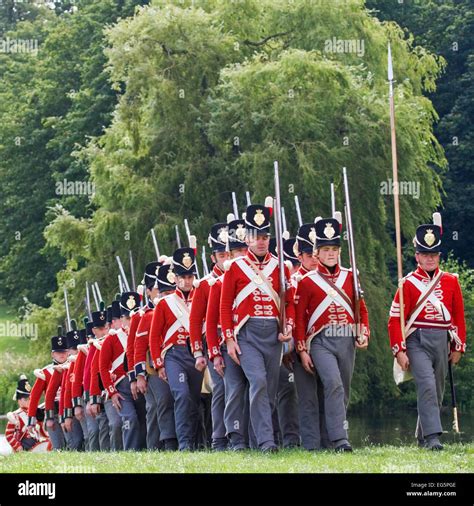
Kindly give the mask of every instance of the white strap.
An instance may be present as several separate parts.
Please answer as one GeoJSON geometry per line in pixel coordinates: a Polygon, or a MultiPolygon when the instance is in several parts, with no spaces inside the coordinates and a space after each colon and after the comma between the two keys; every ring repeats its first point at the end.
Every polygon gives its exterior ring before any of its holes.
{"type": "Polygon", "coordinates": [[[127,334],[122,330],[124,329],[118,329],[115,334],[118,338],[121,345],[122,345],[123,351],[113,362],[112,365],[110,372],[113,373],[119,366],[123,364],[125,355],[125,352],[127,344],[127,334]]]}
{"type": "MultiPolygon", "coordinates": [[[[250,281],[237,295],[234,301],[234,308],[237,308],[251,293],[257,289],[263,293],[271,297],[271,298],[279,310],[280,300],[275,299],[274,295],[266,284],[262,278],[261,284],[257,284],[254,280],[258,275],[247,263],[243,258],[239,258],[235,261],[239,267],[248,278],[250,281]]],[[[272,257],[268,263],[262,271],[262,273],[266,278],[270,275],[278,265],[278,261],[272,257]]]]}
{"type": "MultiPolygon", "coordinates": [[[[325,298],[315,309],[309,320],[307,327],[307,334],[313,325],[333,302],[337,305],[343,307],[349,314],[354,319],[353,309],[341,295],[335,291],[327,281],[316,271],[312,271],[308,277],[320,288],[327,294],[325,298]]],[[[348,271],[341,271],[336,281],[335,285],[341,289],[348,276],[348,271]]]]}
{"type": "Polygon", "coordinates": [[[166,343],[174,334],[181,326],[181,322],[178,320],[177,320],[169,327],[164,339],[164,343],[166,343]]]}
{"type": "MultiPolygon", "coordinates": [[[[423,304],[418,307],[412,314],[405,327],[405,335],[409,335],[408,334],[421,311],[425,308],[428,300],[438,312],[445,320],[446,322],[451,320],[451,316],[448,310],[441,300],[439,300],[433,291],[423,304]]],[[[443,273],[441,270],[440,273],[429,283],[425,285],[425,284],[413,275],[406,278],[406,281],[410,282],[421,292],[417,302],[418,303],[430,289],[438,283],[443,273]]]]}
{"type": "Polygon", "coordinates": [[[189,310],[185,304],[180,302],[182,301],[175,294],[171,294],[171,295],[164,299],[175,317],[176,321],[172,324],[165,335],[164,342],[170,339],[173,334],[182,326],[189,334],[189,310]]]}

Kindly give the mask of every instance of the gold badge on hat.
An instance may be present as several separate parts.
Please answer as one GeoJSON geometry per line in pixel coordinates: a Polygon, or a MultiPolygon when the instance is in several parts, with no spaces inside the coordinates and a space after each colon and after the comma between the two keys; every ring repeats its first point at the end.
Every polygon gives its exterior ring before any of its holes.
{"type": "Polygon", "coordinates": [[[105,316],[102,312],[99,317],[100,320],[104,320],[105,318],[105,316]]]}
{"type": "Polygon", "coordinates": [[[332,223],[326,223],[325,228],[323,232],[325,236],[329,239],[331,239],[334,237],[335,233],[332,223]]]}
{"type": "Polygon", "coordinates": [[[166,276],[167,281],[172,284],[176,283],[175,282],[175,275],[173,271],[169,270],[169,271],[166,276]]]}
{"type": "Polygon", "coordinates": [[[226,228],[220,228],[218,232],[218,240],[223,243],[226,243],[228,239],[228,233],[226,228]]]}
{"type": "Polygon", "coordinates": [[[135,307],[136,307],[136,301],[133,295],[130,295],[127,301],[126,300],[126,305],[130,311],[131,310],[135,307]]]}
{"type": "Polygon", "coordinates": [[[261,226],[265,221],[265,217],[262,209],[258,209],[257,208],[256,213],[254,216],[254,222],[259,226],[261,226]]]}
{"type": "Polygon", "coordinates": [[[246,231],[243,224],[242,225],[241,223],[237,225],[236,234],[237,239],[242,242],[245,240],[246,232],[246,231]]]}
{"type": "Polygon", "coordinates": [[[25,389],[28,393],[29,392],[31,391],[31,387],[29,383],[28,382],[27,380],[25,383],[25,389]]]}
{"type": "Polygon", "coordinates": [[[193,262],[189,254],[190,253],[184,253],[182,264],[188,269],[192,266],[193,262]]]}
{"type": "Polygon", "coordinates": [[[311,227],[310,231],[308,235],[308,237],[313,244],[316,242],[316,234],[315,227],[311,227]]]}
{"type": "Polygon", "coordinates": [[[62,346],[62,341],[61,337],[59,337],[57,342],[59,346],[62,346]]]}
{"type": "Polygon", "coordinates": [[[297,257],[299,254],[298,246],[298,242],[296,240],[293,245],[293,252],[295,257],[297,257]]]}
{"type": "Polygon", "coordinates": [[[425,243],[429,246],[432,246],[434,243],[436,239],[432,229],[427,229],[425,234],[424,239],[425,243]]]}

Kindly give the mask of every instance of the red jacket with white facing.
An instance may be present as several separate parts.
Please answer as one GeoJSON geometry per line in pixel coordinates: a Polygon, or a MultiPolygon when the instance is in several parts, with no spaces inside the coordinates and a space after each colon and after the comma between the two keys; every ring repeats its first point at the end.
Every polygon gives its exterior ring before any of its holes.
{"type": "MultiPolygon", "coordinates": [[[[308,351],[312,338],[325,327],[332,325],[353,325],[355,322],[353,313],[355,300],[354,295],[352,270],[337,266],[332,274],[325,266],[319,263],[316,269],[305,274],[298,284],[295,297],[296,311],[296,321],[295,342],[297,352],[308,351]],[[350,305],[332,288],[330,294],[323,289],[323,283],[319,275],[335,284],[351,301],[350,305]]],[[[360,324],[365,326],[368,333],[369,331],[368,312],[364,300],[360,302],[360,324]]]]}
{"type": "Polygon", "coordinates": [[[51,377],[54,371],[54,363],[49,364],[41,369],[35,369],[34,374],[37,378],[30,394],[30,401],[28,411],[28,425],[35,425],[36,421],[36,414],[37,410],[42,394],[46,392],[47,387],[51,377]]]}
{"type": "Polygon", "coordinates": [[[126,353],[127,339],[127,332],[122,328],[117,330],[113,329],[109,330],[109,334],[105,337],[100,351],[99,364],[100,376],[105,390],[110,398],[117,393],[116,385],[126,377],[126,373],[124,365],[124,361],[126,353]]]}
{"type": "Polygon", "coordinates": [[[218,277],[210,287],[206,315],[205,327],[206,333],[206,339],[209,358],[212,362],[216,356],[221,356],[220,348],[223,343],[223,339],[220,322],[220,302],[221,296],[223,275],[218,277]]]}
{"type": "MultiPolygon", "coordinates": [[[[406,338],[418,328],[444,329],[454,331],[454,338],[451,342],[451,350],[465,352],[466,346],[466,331],[463,300],[461,289],[457,275],[443,272],[434,290],[429,297],[422,310],[417,316],[408,330],[406,338]],[[436,308],[440,302],[444,305],[444,318],[436,308]]],[[[407,324],[416,306],[421,293],[420,287],[424,289],[433,279],[419,266],[414,272],[409,274],[404,279],[403,288],[405,324],[407,324]]],[[[388,325],[389,336],[393,354],[397,355],[399,351],[406,350],[406,344],[403,340],[401,330],[400,315],[399,292],[398,289],[392,303],[388,325]]],[[[437,269],[433,276],[437,276],[441,270],[437,269]]]]}
{"type": "MultiPolygon", "coordinates": [[[[171,347],[177,345],[187,345],[189,338],[189,313],[192,305],[195,289],[190,290],[187,298],[178,287],[174,292],[160,299],[153,312],[152,323],[149,336],[149,344],[152,360],[156,369],[164,368],[164,358],[167,350],[171,347]],[[184,320],[188,319],[187,328],[177,318],[171,308],[176,304],[175,299],[180,306],[181,306],[184,320]]],[[[196,351],[191,347],[192,352],[196,351]]]]}
{"type": "MultiPolygon", "coordinates": [[[[275,292],[279,293],[280,285],[278,261],[271,253],[267,253],[261,263],[249,249],[246,255],[231,260],[229,268],[224,274],[220,306],[222,331],[225,339],[234,339],[249,317],[279,317],[279,309],[270,294],[264,293],[266,289],[266,284],[262,282],[255,283],[256,275],[248,262],[252,261],[263,275],[268,278],[275,292]]],[[[295,310],[292,295],[292,290],[288,289],[286,293],[286,314],[287,324],[293,327],[294,323],[295,310]]],[[[290,283],[289,271],[285,264],[285,276],[289,287],[290,283]]]]}
{"type": "MultiPolygon", "coordinates": [[[[136,331],[133,361],[134,371],[136,376],[145,374],[146,368],[147,352],[149,348],[149,334],[153,317],[154,308],[147,306],[142,310],[141,309],[142,314],[136,331]]],[[[129,368],[130,370],[130,363],[129,368]]]]}
{"type": "MultiPolygon", "coordinates": [[[[28,413],[26,409],[18,408],[17,410],[7,413],[7,419],[8,421],[5,430],[5,437],[14,452],[22,451],[22,446],[21,441],[25,438],[33,437],[39,441],[42,440],[48,440],[48,437],[44,430],[42,423],[38,422],[34,428],[33,435],[28,429],[28,413]]],[[[50,445],[48,449],[51,449],[50,445]]]]}
{"type": "Polygon", "coordinates": [[[137,334],[137,330],[139,326],[141,320],[144,313],[144,308],[140,308],[140,309],[134,312],[131,316],[126,348],[127,365],[128,371],[126,371],[130,381],[135,381],[136,377],[134,367],[134,359],[136,343],[137,334]]]}
{"type": "Polygon", "coordinates": [[[223,274],[220,268],[215,264],[211,272],[211,273],[199,280],[199,284],[194,293],[190,316],[190,340],[194,356],[202,356],[203,346],[202,336],[204,332],[203,324],[206,318],[210,288],[209,280],[215,279],[223,274]]]}

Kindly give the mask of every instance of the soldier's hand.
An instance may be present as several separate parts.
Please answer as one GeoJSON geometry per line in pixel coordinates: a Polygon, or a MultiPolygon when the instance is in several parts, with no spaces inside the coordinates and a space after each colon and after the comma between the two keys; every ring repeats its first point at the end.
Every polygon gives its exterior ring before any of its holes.
{"type": "Polygon", "coordinates": [[[91,412],[91,416],[95,418],[96,416],[100,414],[101,410],[101,408],[100,404],[92,404],[90,410],[91,412]]]}
{"type": "Polygon", "coordinates": [[[89,402],[87,402],[86,407],[86,413],[90,416],[95,416],[92,413],[91,407],[91,403],[89,402]]]}
{"type": "Polygon", "coordinates": [[[462,355],[462,353],[458,351],[453,351],[450,353],[449,360],[452,364],[452,365],[456,365],[459,361],[462,355]]]}
{"type": "Polygon", "coordinates": [[[78,421],[80,421],[84,419],[84,410],[82,406],[76,406],[74,409],[74,415],[78,421]]]}
{"type": "Polygon", "coordinates": [[[140,393],[145,394],[146,394],[147,390],[147,381],[146,377],[142,374],[141,374],[137,376],[137,389],[140,393]]]}
{"type": "Polygon", "coordinates": [[[227,347],[227,351],[232,360],[238,365],[240,365],[240,361],[237,355],[241,355],[241,351],[239,345],[233,339],[229,339],[226,341],[227,347]]]}
{"type": "Polygon", "coordinates": [[[289,325],[287,325],[286,328],[286,332],[284,333],[279,333],[278,338],[279,341],[282,342],[287,342],[291,341],[292,337],[292,327],[289,325]]]}
{"type": "MultiPolygon", "coordinates": [[[[47,420],[46,421],[46,427],[49,429],[53,429],[55,421],[53,419],[49,419],[47,420]]],[[[32,428],[33,430],[33,427],[32,428]]]]}
{"type": "Polygon", "coordinates": [[[293,371],[293,358],[291,353],[286,353],[288,354],[283,355],[282,362],[285,367],[290,371],[293,371]]]}
{"type": "Polygon", "coordinates": [[[366,336],[365,335],[361,335],[355,340],[355,344],[356,348],[361,349],[367,349],[368,345],[368,340],[366,336]]]}
{"type": "Polygon", "coordinates": [[[310,355],[305,351],[301,351],[300,354],[301,362],[304,369],[309,373],[314,375],[314,370],[315,370],[313,362],[310,355]]]}
{"type": "Polygon", "coordinates": [[[195,367],[198,371],[202,372],[206,368],[207,364],[206,358],[202,356],[201,357],[197,357],[195,361],[195,367]]]}
{"type": "Polygon", "coordinates": [[[130,388],[133,400],[137,400],[138,398],[137,383],[138,382],[134,381],[130,383],[130,388]]]}
{"type": "Polygon", "coordinates": [[[164,367],[163,367],[158,370],[158,374],[161,380],[168,382],[166,371],[164,367]]]}
{"type": "Polygon", "coordinates": [[[72,418],[67,418],[64,423],[65,429],[67,432],[71,432],[72,430],[73,422],[72,418]]]}
{"type": "Polygon", "coordinates": [[[66,431],[65,423],[64,422],[60,424],[62,430],[65,431],[66,431]]]}
{"type": "Polygon", "coordinates": [[[396,355],[396,359],[398,363],[403,371],[407,371],[409,367],[409,360],[407,355],[405,351],[401,351],[396,355]]]}
{"type": "Polygon", "coordinates": [[[111,398],[112,403],[117,410],[118,411],[120,411],[122,407],[120,400],[124,400],[124,397],[118,392],[116,392],[111,398]]]}
{"type": "Polygon", "coordinates": [[[225,364],[224,360],[222,356],[216,356],[213,361],[214,370],[223,378],[224,376],[224,372],[225,364]]]}

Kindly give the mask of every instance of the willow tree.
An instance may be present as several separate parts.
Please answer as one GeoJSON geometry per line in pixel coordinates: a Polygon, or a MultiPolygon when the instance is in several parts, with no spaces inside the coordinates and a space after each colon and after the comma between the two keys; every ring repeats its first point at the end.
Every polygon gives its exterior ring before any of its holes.
{"type": "MultiPolygon", "coordinates": [[[[442,62],[418,46],[415,50],[396,25],[379,23],[359,1],[336,3],[253,0],[235,3],[222,1],[190,2],[153,2],[109,29],[107,55],[111,87],[120,95],[111,126],[81,154],[88,162],[96,190],[94,201],[97,210],[89,223],[77,222],[62,209],[48,228],[48,241],[62,247],[58,239],[65,220],[85,236],[78,249],[64,251],[69,264],[59,277],[76,281],[72,299],[75,311],[81,310],[84,281],[97,278],[109,298],[117,289],[114,254],[124,257],[132,250],[139,270],[154,257],[149,229],[154,226],[163,252],[170,254],[175,246],[173,227],[187,217],[202,246],[211,223],[223,219],[231,209],[230,191],[237,191],[242,209],[244,191],[249,190],[255,202],[272,192],[272,160],[280,160],[284,202],[291,231],[296,232],[296,218],[292,204],[295,193],[299,196],[305,221],[330,213],[329,184],[336,182],[338,208],[342,209],[341,168],[347,166],[351,185],[355,237],[361,274],[372,322],[373,338],[368,354],[359,354],[353,399],[357,402],[381,399],[393,394],[386,329],[389,298],[395,287],[389,270],[393,257],[391,194],[383,191],[391,173],[390,144],[386,74],[386,46],[391,39],[397,79],[397,119],[400,180],[419,184],[419,194],[401,196],[403,234],[410,239],[418,222],[427,218],[440,201],[440,172],[445,160],[431,129],[437,115],[423,92],[433,90],[442,62]],[[75,257],[84,258],[88,265],[81,269],[75,257]]],[[[52,306],[59,310],[59,293],[52,306]]]]}

